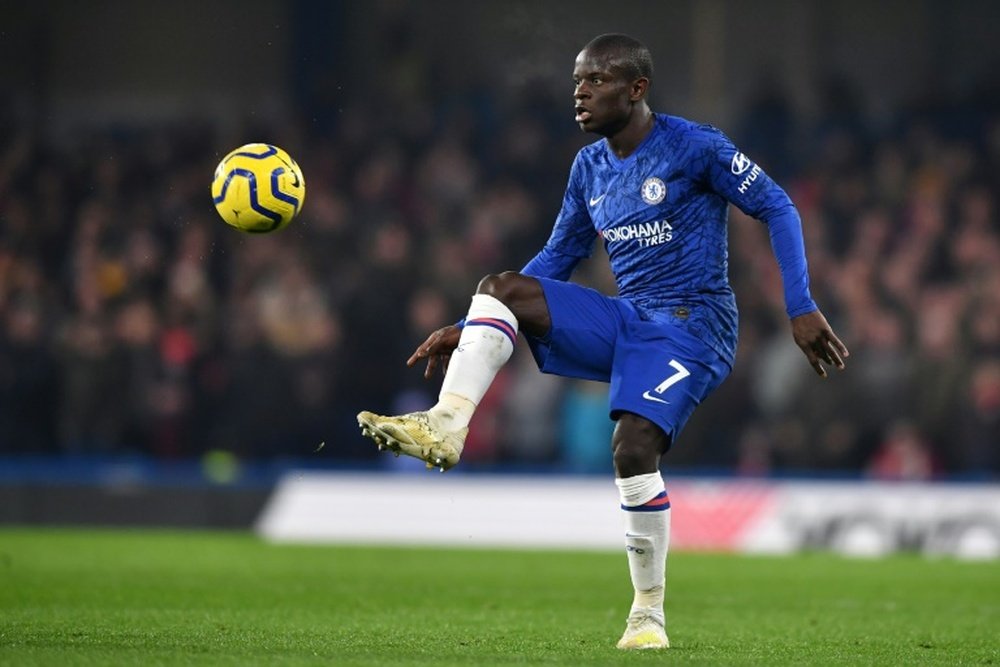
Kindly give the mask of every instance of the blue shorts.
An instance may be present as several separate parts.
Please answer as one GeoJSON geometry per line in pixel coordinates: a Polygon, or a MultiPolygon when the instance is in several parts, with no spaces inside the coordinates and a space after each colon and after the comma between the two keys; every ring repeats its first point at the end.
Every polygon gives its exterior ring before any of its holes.
{"type": "Polygon", "coordinates": [[[655,312],[641,312],[627,300],[604,295],[597,291],[577,284],[542,278],[537,278],[542,286],[552,322],[550,331],[542,338],[525,335],[539,368],[544,373],[610,383],[609,414],[615,420],[623,411],[637,414],[657,424],[674,440],[695,409],[730,374],[730,364],[711,348],[689,333],[666,321],[658,321],[655,312]]]}

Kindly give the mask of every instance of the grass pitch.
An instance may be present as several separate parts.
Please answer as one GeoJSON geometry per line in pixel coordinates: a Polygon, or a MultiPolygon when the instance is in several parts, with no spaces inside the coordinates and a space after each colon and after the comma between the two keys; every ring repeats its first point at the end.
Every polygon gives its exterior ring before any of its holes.
{"type": "Polygon", "coordinates": [[[668,630],[673,647],[665,652],[625,653],[615,650],[631,597],[625,554],[341,547],[275,546],[245,534],[146,531],[2,529],[0,533],[0,665],[506,665],[510,664],[591,665],[674,663],[715,665],[812,664],[921,665],[1000,664],[1000,567],[995,563],[963,563],[903,557],[880,561],[855,561],[820,555],[780,558],[671,554],[668,575],[668,630]]]}

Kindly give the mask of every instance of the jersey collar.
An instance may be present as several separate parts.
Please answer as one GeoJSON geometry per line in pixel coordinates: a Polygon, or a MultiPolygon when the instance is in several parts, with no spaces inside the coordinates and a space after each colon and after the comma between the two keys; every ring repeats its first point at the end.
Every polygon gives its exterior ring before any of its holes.
{"type": "Polygon", "coordinates": [[[653,112],[654,121],[652,126],[644,139],[630,155],[625,158],[619,158],[610,147],[610,144],[606,138],[604,140],[604,148],[610,164],[614,168],[619,171],[622,171],[629,167],[644,150],[654,137],[660,130],[660,126],[661,114],[653,112]]]}

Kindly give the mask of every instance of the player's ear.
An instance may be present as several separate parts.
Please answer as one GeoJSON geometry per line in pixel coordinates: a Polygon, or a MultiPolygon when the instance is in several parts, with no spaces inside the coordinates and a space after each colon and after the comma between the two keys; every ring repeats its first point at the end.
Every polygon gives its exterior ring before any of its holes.
{"type": "Polygon", "coordinates": [[[630,93],[630,100],[636,102],[645,97],[650,85],[649,79],[645,77],[641,77],[632,82],[630,93]]]}

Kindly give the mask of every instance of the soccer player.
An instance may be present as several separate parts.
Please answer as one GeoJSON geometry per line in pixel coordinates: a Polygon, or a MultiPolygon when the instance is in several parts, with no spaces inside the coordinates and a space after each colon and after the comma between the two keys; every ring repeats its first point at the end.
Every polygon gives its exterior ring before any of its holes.
{"type": "Polygon", "coordinates": [[[627,556],[635,595],[619,649],[667,648],[663,604],[671,505],[658,464],[695,408],[730,374],[737,340],[737,310],[727,274],[727,222],[729,202],[766,224],[783,281],[785,303],[793,337],[818,375],[826,377],[824,364],[842,369],[848,353],[811,298],[800,218],[789,196],[719,130],[674,116],[651,112],[647,102],[653,68],[649,50],[630,36],[609,34],[594,38],[577,56],[573,73],[575,120],[582,130],[604,137],[579,151],[572,166],[561,209],[548,242],[521,271],[488,275],[480,282],[464,321],[433,331],[406,362],[411,366],[426,358],[425,377],[430,378],[438,367],[446,367],[438,402],[427,411],[389,417],[362,411],[357,417],[363,433],[385,448],[421,459],[443,471],[458,463],[471,417],[498,370],[511,356],[519,330],[523,333],[542,373],[610,382],[609,411],[616,424],[611,445],[624,522],[627,556]],[[590,255],[596,235],[604,241],[619,294],[613,298],[567,280],[579,261],[590,255]]]}

